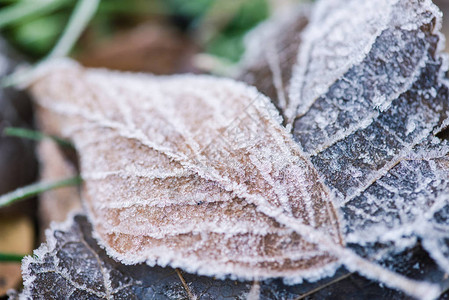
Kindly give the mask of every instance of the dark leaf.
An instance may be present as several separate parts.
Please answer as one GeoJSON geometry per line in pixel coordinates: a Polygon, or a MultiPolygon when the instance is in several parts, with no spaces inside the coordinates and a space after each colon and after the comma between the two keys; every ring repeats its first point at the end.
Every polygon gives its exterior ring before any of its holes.
{"type": "MultiPolygon", "coordinates": [[[[188,293],[175,269],[170,268],[152,267],[142,264],[131,266],[124,265],[113,260],[98,245],[92,234],[92,228],[85,215],[76,215],[65,223],[53,227],[47,233],[47,243],[36,250],[34,256],[26,258],[23,265],[25,288],[21,295],[25,299],[179,299],[188,299],[188,293]]],[[[307,296],[307,299],[367,299],[383,295],[389,299],[404,299],[404,295],[371,282],[359,276],[340,269],[333,278],[324,279],[314,283],[305,283],[293,286],[285,285],[278,279],[260,283],[260,299],[302,299],[307,296]]],[[[182,272],[182,276],[190,293],[199,299],[245,299],[254,283],[229,280],[218,280],[210,277],[200,276],[182,272]]],[[[433,276],[436,281],[445,275],[438,271],[430,259],[421,252],[405,252],[394,259],[390,266],[400,271],[400,267],[409,264],[420,265],[419,269],[411,267],[408,274],[417,278],[433,276]]],[[[11,299],[15,299],[19,295],[12,295],[11,299]]]]}

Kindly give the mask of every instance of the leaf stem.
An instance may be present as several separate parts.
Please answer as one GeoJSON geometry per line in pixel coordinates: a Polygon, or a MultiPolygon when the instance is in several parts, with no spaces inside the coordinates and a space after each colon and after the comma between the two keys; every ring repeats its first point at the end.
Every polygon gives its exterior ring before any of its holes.
{"type": "Polygon", "coordinates": [[[32,197],[46,191],[62,187],[81,184],[82,180],[80,176],[74,177],[56,181],[44,182],[40,182],[23,187],[19,188],[14,191],[1,196],[0,197],[0,208],[7,206],[17,201],[32,197]]]}
{"type": "Polygon", "coordinates": [[[348,273],[338,277],[335,279],[318,287],[307,292],[301,295],[294,299],[295,300],[301,300],[317,292],[334,284],[354,274],[354,272],[350,272],[348,273]]]}
{"type": "Polygon", "coordinates": [[[183,276],[182,275],[181,271],[177,268],[175,270],[188,296],[189,300],[194,300],[198,298],[192,293],[183,276]]]}

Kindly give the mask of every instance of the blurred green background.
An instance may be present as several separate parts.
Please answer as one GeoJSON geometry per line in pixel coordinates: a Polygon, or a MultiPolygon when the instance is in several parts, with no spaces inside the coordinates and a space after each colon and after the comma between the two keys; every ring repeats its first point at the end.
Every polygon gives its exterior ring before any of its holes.
{"type": "MultiPolygon", "coordinates": [[[[149,20],[163,20],[172,24],[195,39],[202,52],[216,56],[232,62],[238,61],[244,51],[242,38],[249,30],[269,16],[276,1],[262,0],[102,0],[96,14],[73,51],[78,52],[83,51],[83,39],[106,40],[115,34],[125,29],[134,27],[149,20]]],[[[33,60],[41,59],[50,51],[61,34],[76,3],[76,0],[15,0],[0,0],[0,34],[6,38],[13,46],[33,60]]],[[[297,2],[297,0],[287,2],[297,2]]]]}

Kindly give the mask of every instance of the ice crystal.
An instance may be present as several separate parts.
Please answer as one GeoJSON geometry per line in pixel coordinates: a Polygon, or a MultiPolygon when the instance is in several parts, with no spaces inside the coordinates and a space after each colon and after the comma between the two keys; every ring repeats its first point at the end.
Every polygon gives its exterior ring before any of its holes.
{"type": "Polygon", "coordinates": [[[246,82],[251,85],[256,85],[260,92],[268,96],[277,107],[282,111],[286,109],[288,98],[288,90],[292,73],[292,66],[295,64],[298,53],[298,48],[301,42],[301,36],[299,33],[308,25],[311,7],[307,5],[301,5],[296,7],[288,7],[288,10],[279,11],[275,16],[260,25],[246,36],[245,42],[246,46],[246,51],[241,63],[238,79],[246,82]]]}
{"type": "Polygon", "coordinates": [[[280,276],[290,283],[299,282],[306,278],[315,280],[331,273],[341,264],[419,297],[438,294],[437,286],[415,282],[370,263],[344,247],[341,237],[339,222],[333,206],[333,197],[309,161],[305,158],[292,138],[280,124],[280,117],[268,99],[252,88],[228,79],[188,75],[157,77],[83,68],[70,62],[48,66],[30,87],[39,106],[41,124],[45,130],[72,140],[79,153],[82,176],[85,180],[84,193],[85,204],[97,238],[111,256],[125,263],[133,264],[145,261],[149,264],[168,265],[199,274],[257,280],[280,276]]]}
{"type": "MultiPolygon", "coordinates": [[[[289,85],[288,106],[283,113],[293,128],[293,135],[333,193],[335,206],[341,209],[344,239],[347,244],[364,246],[363,253],[373,259],[388,246],[390,255],[413,245],[418,237],[430,254],[448,273],[448,212],[444,209],[449,201],[448,143],[432,137],[448,124],[449,96],[446,76],[447,68],[446,55],[441,53],[443,38],[439,32],[441,24],[441,12],[429,1],[332,1],[322,0],[314,7],[308,27],[303,31],[297,30],[296,35],[301,37],[296,64],[289,85]]],[[[270,33],[274,36],[282,35],[283,31],[270,33]]]]}
{"type": "MultiPolygon", "coordinates": [[[[55,224],[46,232],[47,242],[34,252],[34,256],[25,258],[22,268],[24,277],[24,289],[22,293],[11,298],[28,299],[188,299],[186,291],[174,270],[169,268],[151,267],[146,265],[126,266],[119,263],[107,256],[104,250],[99,247],[92,235],[92,226],[84,215],[77,215],[73,217],[71,215],[64,224],[55,224]]],[[[210,299],[221,296],[237,299],[244,299],[249,289],[249,284],[232,281],[219,281],[209,278],[189,275],[185,277],[191,284],[192,294],[199,295],[198,299],[210,299]]]]}
{"type": "MultiPolygon", "coordinates": [[[[295,112],[293,127],[294,136],[324,179],[326,184],[337,196],[336,206],[341,207],[345,225],[345,239],[347,243],[363,244],[370,242],[395,242],[392,251],[399,251],[410,243],[410,239],[417,236],[421,238],[426,249],[447,270],[447,258],[444,254],[444,241],[448,235],[446,230],[434,225],[434,211],[449,201],[447,157],[447,144],[433,140],[433,146],[427,142],[427,138],[436,133],[447,124],[449,110],[446,56],[440,52],[442,40],[439,30],[441,25],[441,14],[430,1],[390,1],[383,3],[376,3],[379,20],[375,22],[369,14],[358,15],[372,28],[373,37],[362,47],[353,49],[351,43],[343,43],[353,51],[349,52],[354,59],[339,60],[339,52],[335,51],[337,58],[330,54],[334,46],[332,38],[316,40],[319,35],[316,31],[344,34],[347,24],[334,21],[345,15],[353,14],[353,5],[365,10],[372,2],[352,1],[349,6],[341,5],[337,12],[322,16],[318,7],[305,35],[290,93],[291,105],[290,110],[295,112]],[[337,72],[329,72],[334,78],[318,75],[308,67],[318,68],[316,61],[321,61],[335,58],[337,72]],[[308,51],[319,46],[322,52],[308,51]],[[437,152],[431,149],[436,145],[441,149],[437,152]],[[323,23],[332,25],[328,29],[323,23]]],[[[320,5],[327,7],[331,1],[321,1],[320,5]]],[[[345,38],[353,38],[352,32],[345,38]]]]}
{"type": "MultiPolygon", "coordinates": [[[[152,267],[142,264],[130,266],[122,264],[110,258],[99,246],[92,235],[92,226],[83,214],[70,216],[64,224],[54,224],[46,232],[47,242],[34,252],[34,256],[26,258],[23,264],[24,290],[20,294],[9,291],[10,299],[156,299],[189,299],[189,293],[198,300],[217,299],[247,299],[254,283],[224,280],[182,272],[181,274],[190,292],[188,292],[174,269],[170,268],[152,267]]],[[[284,285],[281,280],[269,280],[260,282],[260,299],[296,299],[308,294],[311,299],[317,299],[338,297],[349,298],[368,298],[378,294],[389,299],[404,299],[404,295],[371,282],[357,275],[351,275],[341,268],[333,278],[325,278],[317,282],[294,285],[284,285]],[[311,294],[318,289],[317,294],[311,294]]],[[[419,264],[420,270],[411,269],[419,274],[423,269],[428,267],[421,257],[405,253],[393,260],[396,262],[404,260],[413,265],[419,264]]],[[[445,274],[429,274],[441,279],[445,274]]]]}
{"type": "Polygon", "coordinates": [[[432,298],[439,294],[439,287],[405,278],[369,261],[391,258],[417,243],[417,238],[442,269],[449,272],[449,168],[447,144],[433,136],[448,125],[448,94],[446,57],[440,53],[440,13],[430,1],[404,0],[365,1],[321,0],[313,8],[311,16],[294,12],[284,21],[264,24],[252,34],[253,60],[246,60],[241,77],[267,93],[282,112],[293,136],[281,125],[282,119],[268,99],[253,88],[229,79],[188,75],[164,77],[85,69],[71,62],[44,66],[31,85],[39,110],[40,123],[45,130],[72,140],[79,154],[82,175],[85,180],[83,198],[97,238],[111,256],[127,264],[143,263],[174,266],[199,274],[257,280],[281,276],[289,284],[332,274],[339,265],[420,298],[432,298]],[[254,49],[255,42],[265,38],[275,40],[267,49],[254,49]],[[296,65],[290,65],[296,55],[296,65]]]}
{"type": "Polygon", "coordinates": [[[229,274],[240,278],[255,279],[282,276],[293,281],[316,276],[327,270],[331,272],[337,265],[338,257],[317,246],[321,234],[329,245],[341,245],[340,227],[327,190],[308,161],[302,157],[296,144],[279,123],[279,116],[269,101],[254,89],[231,80],[200,76],[155,77],[86,69],[73,65],[52,72],[35,83],[32,89],[41,108],[41,122],[47,130],[73,140],[79,153],[82,176],[85,180],[84,195],[90,218],[102,243],[111,255],[126,263],[146,262],[150,264],[171,265],[202,274],[218,276],[229,274]],[[303,234],[311,234],[318,240],[304,239],[303,234]]]}

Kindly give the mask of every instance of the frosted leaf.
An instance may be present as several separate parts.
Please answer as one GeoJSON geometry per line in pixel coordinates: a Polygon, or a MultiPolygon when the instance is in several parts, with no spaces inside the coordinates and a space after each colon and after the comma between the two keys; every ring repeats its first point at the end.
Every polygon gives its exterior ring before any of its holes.
{"type": "MultiPolygon", "coordinates": [[[[47,131],[72,139],[80,155],[81,172],[85,181],[84,196],[91,220],[102,243],[111,255],[126,263],[146,262],[150,264],[169,265],[202,274],[221,276],[228,274],[249,279],[281,276],[295,281],[303,277],[317,277],[325,271],[330,273],[337,265],[337,257],[302,237],[301,226],[322,233],[331,245],[341,243],[337,217],[330,201],[330,195],[307,160],[303,159],[295,143],[279,124],[279,117],[269,101],[253,89],[230,80],[199,76],[156,77],[116,73],[99,70],[86,70],[76,65],[54,71],[36,82],[32,89],[41,108],[40,119],[47,131]]],[[[306,233],[320,239],[315,233],[306,233]]]]}
{"type": "Polygon", "coordinates": [[[43,68],[31,87],[39,108],[40,122],[46,131],[71,139],[79,152],[82,176],[85,181],[83,198],[97,238],[111,256],[127,264],[145,262],[149,264],[168,265],[200,274],[245,279],[260,279],[281,277],[290,284],[300,282],[305,278],[316,280],[332,273],[341,265],[418,297],[433,297],[439,293],[439,286],[410,280],[363,259],[343,246],[339,223],[332,202],[332,195],[322,182],[315,169],[303,156],[296,143],[280,124],[280,117],[268,100],[254,89],[231,80],[191,75],[159,77],[86,69],[72,63],[56,63],[43,68]]]}
{"type": "Polygon", "coordinates": [[[285,111],[288,101],[288,90],[292,73],[292,66],[295,64],[298,53],[298,48],[301,42],[301,36],[300,34],[307,24],[310,15],[311,7],[307,5],[298,5],[300,6],[288,7],[288,11],[282,11],[267,21],[259,25],[245,37],[246,50],[240,65],[239,79],[257,87],[259,91],[269,97],[273,102],[281,111],[285,111]]]}
{"type": "MultiPolygon", "coordinates": [[[[440,220],[447,220],[448,212],[441,207],[449,201],[447,157],[448,143],[432,136],[448,125],[449,99],[447,83],[447,56],[440,52],[444,39],[439,32],[441,25],[441,12],[429,1],[332,1],[322,0],[313,8],[309,24],[301,35],[298,58],[290,84],[287,109],[283,113],[293,128],[293,135],[336,197],[336,206],[341,208],[344,240],[360,254],[374,260],[383,260],[422,241],[424,247],[441,268],[448,272],[449,242],[447,224],[440,220]]],[[[281,30],[272,36],[284,34],[281,30]]]]}
{"type": "Polygon", "coordinates": [[[337,1],[319,1],[313,12],[310,23],[304,34],[298,56],[298,63],[295,67],[291,81],[289,95],[290,102],[286,114],[290,122],[295,118],[295,128],[302,124],[307,125],[309,117],[315,114],[315,127],[295,131],[305,139],[304,134],[314,130],[324,131],[325,136],[313,139],[304,146],[306,152],[313,153],[335,140],[334,136],[339,139],[348,134],[370,115],[372,119],[378,109],[385,110],[397,95],[408,89],[428,60],[426,51],[435,51],[434,45],[437,38],[433,33],[435,18],[441,14],[429,1],[407,0],[364,1],[358,0],[346,1],[337,1]],[[334,126],[348,111],[352,112],[352,121],[344,126],[345,131],[333,132],[334,126]]]}
{"type": "MultiPolygon", "coordinates": [[[[439,54],[435,52],[438,47],[440,20],[440,12],[428,1],[423,2],[403,0],[375,2],[367,1],[351,1],[351,5],[342,5],[338,11],[326,16],[332,20],[353,15],[357,18],[365,18],[369,15],[353,13],[355,8],[367,10],[366,5],[377,5],[372,11],[378,12],[380,20],[387,19],[388,23],[363,20],[375,26],[375,35],[366,47],[356,48],[349,39],[354,37],[352,31],[345,36],[343,34],[348,22],[341,22],[329,28],[334,35],[343,36],[340,44],[350,49],[351,57],[360,58],[360,62],[344,59],[353,63],[342,72],[332,72],[314,61],[327,58],[329,53],[339,53],[332,46],[333,37],[321,40],[316,36],[304,37],[302,45],[312,44],[316,42],[323,43],[321,52],[313,52],[313,57],[305,61],[300,60],[297,67],[298,71],[308,65],[319,66],[334,77],[321,89],[319,94],[304,103],[292,104],[299,112],[294,114],[294,134],[307,154],[315,155],[360,129],[366,127],[377,119],[382,112],[393,106],[392,102],[408,90],[423,90],[423,97],[435,98],[440,86],[434,82],[440,77],[438,71],[441,60],[439,54]],[[422,73],[433,75],[428,78],[419,78],[422,73]],[[343,32],[339,34],[334,33],[341,27],[343,32]],[[416,16],[410,19],[405,17],[409,15],[416,16]],[[326,40],[330,40],[330,45],[326,46],[326,40]],[[352,51],[358,51],[355,55],[352,51]]],[[[299,94],[294,98],[295,85],[303,81],[309,83],[313,81],[309,77],[302,79],[293,76],[290,90],[292,99],[305,99],[299,94]]],[[[315,24],[311,22],[308,31],[325,30],[328,19],[324,19],[315,24]]],[[[414,123],[405,124],[407,133],[416,131],[413,127],[414,123]]],[[[305,50],[300,48],[300,58],[305,50]]],[[[328,1],[320,1],[324,7],[328,1]]],[[[439,112],[445,110],[436,107],[439,112]]],[[[317,76],[318,81],[324,76],[317,76]]],[[[303,71],[310,75],[311,71],[303,71]]]]}
{"type": "MultiPolygon", "coordinates": [[[[10,299],[105,299],[189,299],[187,291],[174,269],[170,268],[151,267],[144,264],[130,266],[121,264],[108,257],[103,249],[99,247],[92,235],[92,227],[85,215],[77,215],[62,224],[54,224],[51,229],[46,231],[48,242],[35,251],[35,256],[26,258],[22,267],[24,278],[24,289],[21,294],[10,292],[10,299]]],[[[309,293],[309,299],[320,299],[324,297],[365,298],[375,295],[388,299],[405,298],[404,294],[375,284],[360,276],[348,274],[345,270],[339,269],[333,278],[327,278],[314,283],[306,282],[291,286],[284,285],[281,280],[269,280],[260,283],[260,299],[295,299],[309,293]]],[[[230,280],[221,280],[182,272],[182,275],[191,294],[200,299],[246,299],[252,284],[251,282],[241,282],[230,280]]],[[[411,264],[420,263],[423,269],[427,268],[421,256],[411,255],[403,255],[394,262],[405,260],[411,264]]],[[[440,279],[444,274],[429,273],[440,279]]],[[[423,271],[413,269],[419,274],[423,271]]]]}
{"type": "MultiPolygon", "coordinates": [[[[146,265],[127,266],[115,261],[106,255],[105,251],[98,246],[92,235],[92,228],[85,215],[77,215],[68,219],[65,224],[54,225],[51,229],[46,231],[47,237],[47,242],[34,251],[34,257],[29,256],[25,258],[22,267],[24,282],[24,291],[16,298],[25,299],[150,299],[188,299],[188,295],[175,270],[170,268],[150,267],[146,265]]],[[[211,299],[219,296],[244,299],[251,285],[247,282],[223,281],[202,277],[189,275],[185,277],[189,284],[190,292],[202,299],[211,299]]]]}
{"type": "Polygon", "coordinates": [[[448,232],[444,227],[435,226],[435,210],[449,201],[448,174],[446,143],[429,137],[448,124],[449,94],[445,74],[447,70],[446,56],[439,52],[442,38],[438,31],[441,25],[441,14],[430,1],[384,1],[373,3],[366,1],[350,1],[349,6],[340,1],[321,1],[315,9],[299,50],[299,59],[292,80],[290,94],[291,106],[285,114],[294,119],[293,134],[320,174],[324,177],[325,183],[336,195],[337,205],[342,207],[345,241],[356,246],[362,245],[366,256],[377,259],[380,252],[396,253],[414,245],[417,237],[421,239],[425,248],[441,267],[448,271],[447,246],[448,232]],[[359,40],[361,47],[354,47],[353,41],[367,26],[372,28],[359,40]],[[367,10],[369,5],[377,5],[375,10],[367,10]],[[350,15],[354,16],[350,20],[342,21],[350,15]],[[334,43],[336,39],[340,42],[336,48],[334,43]],[[356,13],[364,9],[369,13],[356,13]],[[353,33],[348,28],[357,29],[353,33]]]}
{"type": "Polygon", "coordinates": [[[426,139],[448,124],[449,100],[447,82],[444,75],[447,70],[446,56],[440,53],[442,37],[438,31],[441,25],[441,12],[429,1],[330,1],[324,0],[317,3],[302,37],[298,58],[290,84],[289,105],[284,113],[293,126],[293,135],[324,179],[326,185],[335,193],[337,206],[341,206],[343,218],[345,241],[354,245],[364,245],[366,256],[375,257],[386,248],[396,253],[416,243],[416,237],[421,238],[425,247],[436,261],[447,270],[447,233],[432,222],[433,210],[448,201],[448,168],[439,166],[436,161],[445,160],[448,146],[435,140],[431,146],[426,139]]]}
{"type": "MultiPolygon", "coordinates": [[[[295,137],[325,180],[326,185],[337,194],[337,202],[341,206],[345,225],[345,239],[347,243],[361,244],[394,242],[391,250],[397,252],[412,245],[416,236],[430,240],[439,231],[428,224],[428,217],[434,206],[448,201],[448,169],[437,168],[435,160],[445,159],[448,147],[437,142],[434,146],[421,144],[426,138],[447,124],[449,91],[443,74],[447,71],[446,58],[439,51],[441,15],[429,1],[390,1],[379,5],[378,10],[384,17],[380,22],[364,21],[378,26],[374,37],[366,52],[361,51],[353,57],[362,57],[347,68],[335,64],[341,72],[329,72],[336,77],[325,83],[325,88],[310,101],[304,94],[293,127],[295,137]]],[[[335,25],[327,30],[333,32],[344,31],[349,22],[331,23],[352,10],[365,8],[369,3],[360,1],[352,1],[350,6],[343,5],[334,12],[321,14],[320,8],[328,12],[337,1],[321,1],[314,14],[321,16],[316,24],[313,18],[307,32],[326,31],[324,24],[330,23],[335,25]]],[[[292,77],[292,82],[306,82],[304,86],[313,83],[313,71],[304,71],[308,64],[316,66],[315,60],[329,57],[323,52],[313,52],[307,61],[301,60],[307,54],[301,53],[297,70],[302,70],[309,75],[302,77],[292,77]]],[[[330,50],[334,37],[321,40],[314,36],[305,34],[302,52],[310,44],[312,48],[317,43],[330,50]]],[[[436,253],[435,247],[426,247],[432,256],[445,256],[436,253]]],[[[348,39],[347,47],[356,50],[348,39]]],[[[292,83],[291,97],[295,88],[292,83]]],[[[366,14],[360,18],[370,17],[366,14]]],[[[353,39],[352,33],[347,37],[353,39]]]]}
{"type": "MultiPolygon", "coordinates": [[[[442,207],[449,199],[449,177],[448,156],[441,156],[418,159],[404,160],[391,169],[387,174],[379,179],[369,187],[360,195],[347,202],[342,208],[344,217],[346,221],[346,241],[350,243],[357,243],[361,244],[379,241],[383,242],[394,241],[398,242],[402,236],[406,236],[413,233],[421,235],[424,241],[429,238],[433,239],[435,235],[445,233],[437,225],[433,226],[430,221],[434,219],[435,211],[442,207]]],[[[449,237],[448,230],[445,235],[449,237]]],[[[445,152],[449,152],[448,147],[445,152]]],[[[429,249],[432,254],[433,249],[429,249]]]]}

